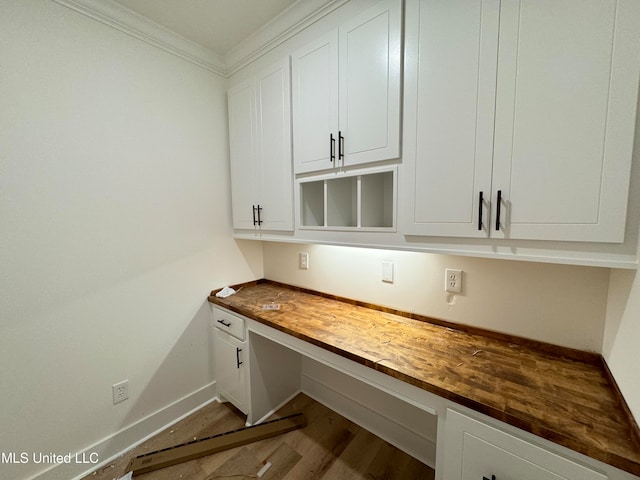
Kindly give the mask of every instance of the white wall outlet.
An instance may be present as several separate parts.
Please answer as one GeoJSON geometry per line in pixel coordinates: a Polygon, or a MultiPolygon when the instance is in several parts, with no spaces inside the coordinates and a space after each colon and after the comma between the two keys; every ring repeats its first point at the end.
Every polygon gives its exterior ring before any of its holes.
{"type": "Polygon", "coordinates": [[[393,283],[394,279],[394,262],[383,261],[381,271],[381,281],[388,283],[393,283]]]}
{"type": "Polygon", "coordinates": [[[124,380],[112,386],[113,402],[114,405],[128,399],[129,395],[128,394],[128,380],[124,380]]]}
{"type": "Polygon", "coordinates": [[[462,288],[462,270],[456,269],[447,268],[445,271],[445,291],[451,293],[460,293],[462,288]]]}
{"type": "Polygon", "coordinates": [[[309,254],[307,253],[300,253],[299,256],[299,268],[305,270],[309,269],[309,254]]]}

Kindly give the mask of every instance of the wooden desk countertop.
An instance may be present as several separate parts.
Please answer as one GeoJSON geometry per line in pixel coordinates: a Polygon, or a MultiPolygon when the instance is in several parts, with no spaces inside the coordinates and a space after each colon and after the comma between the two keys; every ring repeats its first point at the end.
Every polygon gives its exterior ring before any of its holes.
{"type": "Polygon", "coordinates": [[[209,301],[276,329],[445,398],[636,475],[640,475],[640,445],[638,429],[601,356],[453,324],[421,316],[374,306],[269,281],[245,283],[235,295],[222,299],[210,295],[209,301]],[[279,310],[263,310],[262,305],[273,303],[281,305],[279,310]]]}

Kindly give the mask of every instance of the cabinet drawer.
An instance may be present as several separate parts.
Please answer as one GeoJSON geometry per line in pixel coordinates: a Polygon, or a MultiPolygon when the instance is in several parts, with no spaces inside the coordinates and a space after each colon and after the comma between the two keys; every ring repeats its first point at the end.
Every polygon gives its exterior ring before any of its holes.
{"type": "Polygon", "coordinates": [[[500,480],[608,480],[606,476],[568,459],[480,421],[469,417],[452,410],[448,410],[446,419],[445,462],[445,478],[449,480],[479,480],[485,478],[500,480]]]}
{"type": "Polygon", "coordinates": [[[219,329],[226,332],[235,337],[241,340],[245,340],[245,323],[243,318],[221,309],[213,308],[213,316],[214,326],[219,329]]]}

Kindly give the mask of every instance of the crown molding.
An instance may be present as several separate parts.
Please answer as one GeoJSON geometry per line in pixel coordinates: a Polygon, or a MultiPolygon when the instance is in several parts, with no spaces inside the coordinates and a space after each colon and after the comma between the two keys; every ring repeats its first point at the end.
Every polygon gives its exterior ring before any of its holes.
{"type": "Polygon", "coordinates": [[[123,6],[111,0],[51,0],[57,3],[120,31],[197,65],[223,77],[227,76],[225,65],[221,56],[210,50],[175,33],[123,6]]]}
{"type": "Polygon", "coordinates": [[[231,50],[224,58],[209,49],[183,37],[112,0],[52,0],[52,1],[170,53],[226,78],[243,68],[255,60],[346,3],[351,0],[299,0],[231,50]]]}
{"type": "Polygon", "coordinates": [[[224,62],[227,68],[227,74],[232,75],[271,50],[275,48],[322,18],[351,0],[298,0],[288,8],[246,39],[241,42],[225,55],[224,62]]]}

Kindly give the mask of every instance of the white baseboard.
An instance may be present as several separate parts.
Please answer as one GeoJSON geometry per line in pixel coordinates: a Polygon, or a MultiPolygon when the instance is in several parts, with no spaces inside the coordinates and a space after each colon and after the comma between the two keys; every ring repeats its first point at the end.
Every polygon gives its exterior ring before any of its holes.
{"type": "MultiPolygon", "coordinates": [[[[377,407],[378,400],[370,396],[365,399],[359,399],[347,392],[341,388],[334,388],[321,379],[302,374],[302,392],[336,412],[434,469],[436,456],[435,427],[430,426],[422,432],[417,432],[414,425],[408,425],[390,417],[385,413],[380,412],[377,407]]],[[[425,412],[421,412],[416,409],[416,415],[430,415],[425,412]]],[[[398,408],[408,408],[407,404],[399,403],[398,408]]],[[[421,423],[416,417],[416,425],[421,423]]]]}
{"type": "Polygon", "coordinates": [[[99,462],[95,464],[71,463],[56,464],[34,476],[29,480],[66,480],[70,479],[79,480],[93,471],[107,465],[119,456],[193,413],[216,399],[216,386],[214,381],[157,411],[149,415],[84,449],[76,454],[80,458],[90,459],[93,453],[93,458],[98,458],[99,462]]]}

